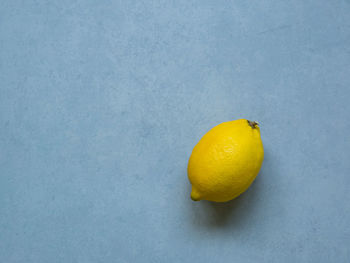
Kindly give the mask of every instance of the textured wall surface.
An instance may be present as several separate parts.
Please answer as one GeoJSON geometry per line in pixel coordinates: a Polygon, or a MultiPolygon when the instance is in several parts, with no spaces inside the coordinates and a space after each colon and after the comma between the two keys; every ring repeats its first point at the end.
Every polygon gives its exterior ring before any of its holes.
{"type": "Polygon", "coordinates": [[[286,1],[259,0],[209,1],[145,1],[65,0],[55,1],[33,0],[0,0],[0,262],[42,263],[149,262],[350,262],[350,248],[350,0],[306,0],[286,1]],[[223,204],[191,201],[186,171],[187,162],[193,147],[203,134],[216,124],[238,118],[245,118],[259,121],[266,153],[262,170],[252,187],[237,200],[223,204]]]}

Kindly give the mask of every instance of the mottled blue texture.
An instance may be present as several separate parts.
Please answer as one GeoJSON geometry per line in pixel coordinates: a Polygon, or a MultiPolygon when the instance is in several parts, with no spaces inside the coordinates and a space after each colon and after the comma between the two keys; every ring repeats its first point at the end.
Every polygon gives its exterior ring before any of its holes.
{"type": "Polygon", "coordinates": [[[289,1],[255,0],[215,1],[197,0],[160,1],[26,0],[0,0],[0,263],[113,262],[243,262],[350,262],[350,1],[304,0],[289,1]],[[251,188],[237,200],[224,204],[191,201],[186,167],[192,148],[205,132],[216,124],[238,118],[245,118],[259,121],[266,153],[262,171],[251,188]]]}

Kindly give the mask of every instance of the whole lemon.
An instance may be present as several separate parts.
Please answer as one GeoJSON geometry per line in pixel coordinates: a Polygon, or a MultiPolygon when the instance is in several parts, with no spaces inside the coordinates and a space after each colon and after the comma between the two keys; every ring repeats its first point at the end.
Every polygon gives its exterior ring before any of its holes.
{"type": "Polygon", "coordinates": [[[264,156],[263,144],[260,135],[260,129],[257,122],[244,119],[241,119],[223,123],[216,126],[206,133],[194,148],[190,157],[188,165],[188,177],[192,185],[191,199],[195,201],[204,200],[219,202],[225,202],[234,199],[245,191],[249,187],[256,177],[261,167],[264,156]]]}

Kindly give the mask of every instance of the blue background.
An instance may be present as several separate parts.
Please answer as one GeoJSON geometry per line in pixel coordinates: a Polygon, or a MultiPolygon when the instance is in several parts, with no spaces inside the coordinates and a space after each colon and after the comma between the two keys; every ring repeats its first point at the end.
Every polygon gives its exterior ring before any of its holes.
{"type": "Polygon", "coordinates": [[[0,0],[0,262],[66,262],[349,262],[350,258],[350,103],[350,0],[244,1],[106,1],[80,0],[40,1],[0,0]],[[218,123],[241,118],[260,121],[266,155],[261,173],[250,189],[237,200],[223,204],[191,201],[186,169],[191,150],[204,133],[218,123]]]}

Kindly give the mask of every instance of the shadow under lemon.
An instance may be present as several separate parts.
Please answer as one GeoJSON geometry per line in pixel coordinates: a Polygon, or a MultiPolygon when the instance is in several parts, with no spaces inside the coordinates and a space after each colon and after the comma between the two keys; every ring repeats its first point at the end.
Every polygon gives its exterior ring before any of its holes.
{"type": "Polygon", "coordinates": [[[249,216],[253,216],[254,211],[253,211],[258,202],[256,202],[258,198],[260,175],[259,175],[246,192],[245,192],[238,197],[230,201],[221,203],[207,201],[203,200],[196,202],[192,202],[191,206],[194,212],[193,218],[193,222],[196,226],[217,227],[224,227],[229,224],[238,226],[248,219],[249,216]]]}
{"type": "MultiPolygon", "coordinates": [[[[256,224],[259,220],[258,215],[266,201],[267,191],[266,185],[263,180],[276,169],[270,162],[269,153],[265,150],[265,155],[263,164],[259,174],[248,189],[238,197],[230,201],[221,203],[206,201],[207,200],[196,201],[192,201],[189,195],[185,198],[189,199],[190,204],[188,207],[191,211],[192,224],[196,227],[210,228],[219,228],[230,227],[238,229],[243,228],[251,224],[256,224]]],[[[188,193],[191,193],[191,184],[188,184],[188,193]]]]}

